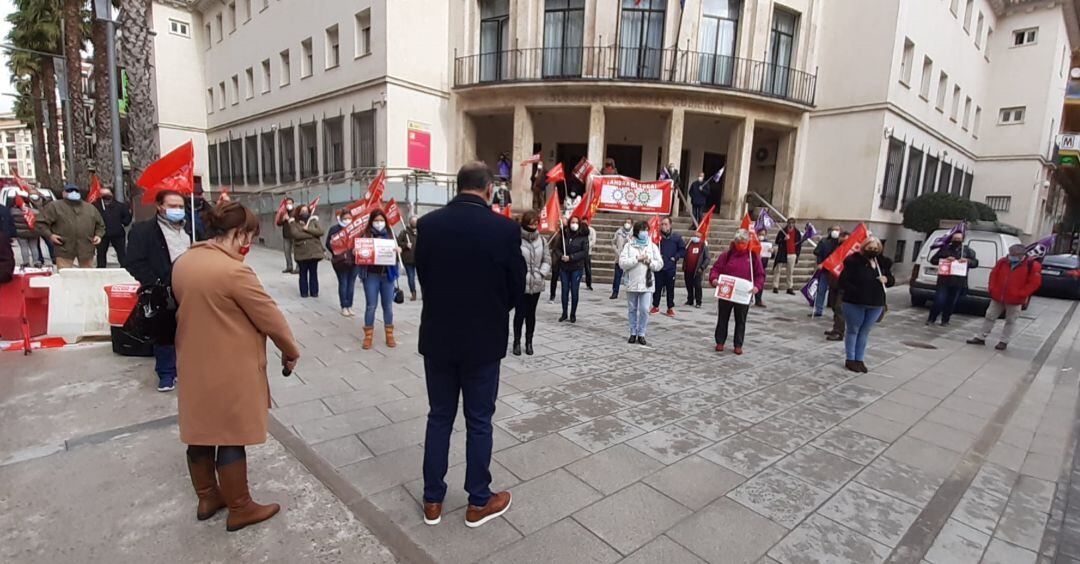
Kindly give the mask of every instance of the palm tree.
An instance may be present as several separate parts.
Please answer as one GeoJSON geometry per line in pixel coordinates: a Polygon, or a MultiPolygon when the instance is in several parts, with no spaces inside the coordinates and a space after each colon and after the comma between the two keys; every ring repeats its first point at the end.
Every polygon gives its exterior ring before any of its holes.
{"type": "Polygon", "coordinates": [[[16,116],[30,124],[32,132],[35,170],[35,178],[41,186],[54,186],[50,176],[45,146],[44,123],[42,108],[42,92],[38,72],[37,57],[24,52],[13,52],[9,57],[8,64],[13,80],[19,93],[15,104],[16,116]]]}
{"type": "Polygon", "coordinates": [[[64,49],[66,64],[69,100],[73,122],[69,124],[70,129],[67,133],[71,140],[72,160],[74,167],[72,175],[77,185],[86,186],[89,181],[87,170],[89,159],[88,143],[85,135],[87,120],[82,78],[82,65],[83,61],[81,52],[85,44],[86,34],[86,19],[88,15],[84,8],[85,4],[84,0],[63,0],[62,11],[64,35],[64,49]]]}
{"type": "Polygon", "coordinates": [[[112,145],[109,141],[112,135],[111,122],[111,112],[117,109],[110,106],[109,97],[110,86],[108,72],[107,41],[108,28],[101,20],[94,19],[91,28],[91,40],[93,48],[93,62],[94,100],[93,111],[95,139],[94,156],[95,168],[103,187],[112,187],[114,174],[112,145]]]}
{"type": "MultiPolygon", "coordinates": [[[[8,16],[8,21],[13,25],[8,38],[15,46],[47,53],[58,53],[60,45],[60,14],[55,0],[16,0],[15,4],[16,10],[8,16]]],[[[52,187],[63,180],[59,140],[59,118],[56,100],[55,71],[51,55],[36,55],[37,63],[35,71],[31,73],[32,85],[35,81],[38,86],[36,92],[44,103],[45,121],[37,122],[47,126],[44,143],[48,153],[48,169],[52,187]]]]}
{"type": "Polygon", "coordinates": [[[153,93],[150,56],[153,48],[150,19],[152,8],[152,0],[120,0],[119,24],[122,40],[118,52],[118,58],[127,75],[128,115],[128,135],[131,160],[131,177],[136,179],[145,167],[158,158],[159,150],[157,139],[157,117],[153,93]]]}

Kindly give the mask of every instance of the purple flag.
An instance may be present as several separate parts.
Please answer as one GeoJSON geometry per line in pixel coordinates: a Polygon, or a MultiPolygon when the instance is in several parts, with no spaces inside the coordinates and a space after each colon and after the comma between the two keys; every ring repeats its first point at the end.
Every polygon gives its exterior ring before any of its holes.
{"type": "Polygon", "coordinates": [[[962,220],[947,232],[944,236],[939,238],[934,241],[930,248],[933,249],[937,249],[947,244],[951,239],[953,235],[958,233],[966,237],[967,224],[966,220],[962,220]]]}
{"type": "Polygon", "coordinates": [[[770,231],[775,228],[775,222],[771,217],[767,209],[762,209],[758,216],[754,226],[755,232],[764,229],[770,231]]]}
{"type": "Polygon", "coordinates": [[[818,234],[816,229],[811,222],[807,222],[804,228],[803,242],[810,240],[818,234]]]}
{"type": "Polygon", "coordinates": [[[726,168],[722,167],[710,178],[710,182],[716,183],[720,182],[726,168]]]}
{"type": "Polygon", "coordinates": [[[811,307],[815,305],[815,301],[816,295],[819,290],[821,284],[824,283],[823,276],[824,270],[818,269],[813,276],[801,290],[802,295],[806,298],[811,307]]]}
{"type": "Polygon", "coordinates": [[[658,180],[667,180],[671,179],[670,173],[666,167],[663,167],[660,172],[658,180]]]}
{"type": "Polygon", "coordinates": [[[1029,258],[1040,260],[1045,257],[1048,252],[1052,249],[1056,238],[1056,234],[1052,234],[1026,247],[1026,253],[1029,258]]]}

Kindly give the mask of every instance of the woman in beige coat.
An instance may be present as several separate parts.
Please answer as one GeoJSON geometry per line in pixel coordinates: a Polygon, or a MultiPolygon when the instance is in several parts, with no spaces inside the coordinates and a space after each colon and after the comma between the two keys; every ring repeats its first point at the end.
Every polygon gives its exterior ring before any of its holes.
{"type": "Polygon", "coordinates": [[[257,505],[248,493],[245,445],[262,444],[266,439],[270,398],[267,377],[266,337],[270,337],[281,352],[284,368],[291,372],[300,354],[288,323],[251,268],[243,260],[260,228],[253,213],[235,201],[209,210],[204,219],[209,240],[195,245],[175,263],[172,276],[173,288],[178,304],[176,342],[179,369],[178,392],[180,440],[188,446],[188,466],[198,499],[197,519],[207,520],[223,507],[228,507],[227,531],[234,531],[270,518],[281,509],[278,504],[257,505]]]}

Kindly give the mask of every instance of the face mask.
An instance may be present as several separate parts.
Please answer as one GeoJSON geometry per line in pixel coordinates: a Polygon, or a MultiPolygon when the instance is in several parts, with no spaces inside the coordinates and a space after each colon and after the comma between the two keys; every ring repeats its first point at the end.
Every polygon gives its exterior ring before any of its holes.
{"type": "Polygon", "coordinates": [[[249,245],[244,245],[239,248],[238,252],[239,252],[241,256],[245,256],[248,255],[251,249],[251,244],[247,244],[249,245]]]}
{"type": "Polygon", "coordinates": [[[347,219],[343,218],[338,218],[338,223],[341,227],[345,227],[346,226],[350,223],[347,219]]]}
{"type": "Polygon", "coordinates": [[[830,232],[830,237],[834,239],[835,239],[839,238],[840,232],[835,230],[834,230],[830,232]]]}
{"type": "Polygon", "coordinates": [[[700,242],[700,238],[695,236],[696,237],[691,237],[691,242],[696,244],[696,243],[700,242]]]}
{"type": "Polygon", "coordinates": [[[1022,256],[1015,256],[1009,255],[1008,258],[1011,264],[1015,265],[1022,261],[1024,257],[1022,256]]]}
{"type": "Polygon", "coordinates": [[[40,196],[36,194],[32,195],[30,197],[31,200],[36,201],[40,199],[40,196]]]}
{"type": "Polygon", "coordinates": [[[186,212],[184,209],[170,208],[165,210],[165,216],[167,220],[173,223],[180,223],[184,221],[186,216],[186,212]]]}
{"type": "Polygon", "coordinates": [[[81,194],[76,191],[71,191],[69,192],[65,192],[65,198],[70,201],[77,201],[81,200],[81,194]]]}
{"type": "Polygon", "coordinates": [[[377,221],[372,223],[372,226],[374,230],[380,232],[384,230],[387,224],[383,221],[377,221]]]}
{"type": "Polygon", "coordinates": [[[538,227],[530,225],[526,225],[528,226],[523,226],[523,230],[527,232],[532,233],[536,231],[538,227]]]}
{"type": "Polygon", "coordinates": [[[957,247],[961,246],[963,244],[962,240],[960,241],[956,240],[952,240],[951,243],[952,246],[957,247]]]}
{"type": "Polygon", "coordinates": [[[310,218],[310,214],[301,214],[297,217],[302,221],[306,221],[310,218]]]}
{"type": "Polygon", "coordinates": [[[287,211],[293,211],[295,206],[292,204],[287,204],[286,207],[287,211]]]}
{"type": "Polygon", "coordinates": [[[646,232],[642,232],[636,235],[637,242],[638,241],[641,243],[646,243],[648,240],[648,235],[646,232]]]}
{"type": "Polygon", "coordinates": [[[741,252],[745,252],[749,247],[749,244],[745,242],[740,242],[735,244],[735,249],[741,252]]]}
{"type": "Polygon", "coordinates": [[[624,223],[623,228],[625,230],[630,231],[632,228],[632,223],[624,223]]]}
{"type": "Polygon", "coordinates": [[[580,227],[579,224],[570,224],[570,226],[569,226],[571,231],[576,232],[578,231],[580,227]]]}
{"type": "Polygon", "coordinates": [[[880,251],[874,250],[864,250],[863,253],[865,257],[872,259],[877,257],[880,255],[880,251]]]}

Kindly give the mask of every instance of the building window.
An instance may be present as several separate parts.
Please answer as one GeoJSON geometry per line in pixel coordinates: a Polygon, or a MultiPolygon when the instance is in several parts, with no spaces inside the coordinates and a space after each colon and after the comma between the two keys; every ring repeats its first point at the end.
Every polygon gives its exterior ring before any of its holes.
{"type": "Polygon", "coordinates": [[[169,25],[170,33],[176,35],[188,38],[190,37],[190,24],[179,20],[169,19],[169,25]]]}
{"type": "Polygon", "coordinates": [[[965,11],[964,15],[963,28],[965,32],[969,32],[971,25],[973,10],[973,0],[966,0],[965,11]]]}
{"type": "Polygon", "coordinates": [[[224,30],[223,18],[223,14],[224,13],[220,12],[216,14],[215,20],[217,32],[217,41],[219,42],[223,40],[224,30]]]}
{"type": "Polygon", "coordinates": [[[261,0],[261,6],[260,11],[267,9],[269,7],[270,1],[268,0],[261,0]]]}
{"type": "Polygon", "coordinates": [[[275,170],[276,166],[275,153],[275,146],[274,131],[262,133],[260,137],[262,183],[265,185],[271,185],[276,184],[276,177],[275,170]]]}
{"type": "Polygon", "coordinates": [[[210,183],[215,186],[221,185],[218,161],[218,151],[217,144],[213,143],[208,143],[208,170],[210,183]]]}
{"type": "Polygon", "coordinates": [[[204,46],[206,50],[210,49],[212,45],[212,27],[210,23],[206,23],[204,27],[204,35],[205,33],[204,46]]]}
{"type": "Polygon", "coordinates": [[[972,129],[972,133],[973,137],[978,138],[979,127],[981,119],[981,115],[982,111],[980,106],[976,106],[973,120],[972,129]]]}
{"type": "Polygon", "coordinates": [[[992,27],[988,27],[986,38],[986,42],[984,52],[985,59],[989,62],[990,58],[991,40],[993,36],[994,31],[992,27]]]}
{"type": "Polygon", "coordinates": [[[619,32],[619,76],[629,78],[659,78],[663,61],[663,43],[667,0],[621,0],[621,20],[619,32]]]}
{"type": "Polygon", "coordinates": [[[934,191],[935,181],[937,176],[939,159],[936,157],[926,155],[926,165],[923,173],[923,177],[921,191],[922,194],[930,193],[934,191]]]}
{"type": "Polygon", "coordinates": [[[338,66],[340,61],[339,28],[336,24],[325,30],[326,53],[325,58],[326,69],[334,68],[338,66]]]}
{"type": "Polygon", "coordinates": [[[237,25],[237,11],[235,2],[230,2],[228,5],[229,20],[230,28],[230,33],[235,32],[237,25]]]}
{"type": "Polygon", "coordinates": [[[375,113],[374,109],[352,114],[351,134],[352,142],[352,168],[372,167],[376,166],[375,113]]]}
{"type": "Polygon", "coordinates": [[[952,97],[950,116],[951,121],[956,122],[958,118],[960,105],[961,91],[961,87],[958,85],[954,85],[952,97]]]}
{"type": "Polygon", "coordinates": [[[227,102],[225,86],[225,82],[220,82],[218,86],[219,92],[219,99],[218,106],[220,110],[224,110],[227,102]]]}
{"type": "Polygon", "coordinates": [[[888,210],[894,210],[897,208],[905,144],[896,138],[890,138],[888,148],[887,158],[881,199],[879,207],[888,210]]]}
{"type": "Polygon", "coordinates": [[[371,24],[370,9],[365,9],[354,15],[354,30],[355,34],[354,57],[359,57],[371,54],[371,24]]]}
{"type": "Polygon", "coordinates": [[[950,175],[952,171],[952,167],[947,163],[943,161],[940,167],[940,172],[936,188],[936,192],[943,193],[948,193],[949,187],[950,175]]]}
{"type": "Polygon", "coordinates": [[[911,262],[917,262],[921,248],[923,244],[923,241],[915,241],[913,245],[911,256],[911,262]]]}
{"type": "Polygon", "coordinates": [[[1035,44],[1037,40],[1037,36],[1038,28],[1031,28],[1027,29],[1019,30],[1013,32],[1013,46],[1022,46],[1035,44]]]}
{"type": "Polygon", "coordinates": [[[939,112],[943,112],[945,102],[948,80],[948,75],[942,71],[939,75],[937,98],[935,106],[939,112]]]}
{"type": "Polygon", "coordinates": [[[271,66],[270,59],[267,59],[262,62],[261,67],[262,72],[261,81],[261,93],[268,93],[271,88],[271,66]]]}
{"type": "Polygon", "coordinates": [[[319,175],[317,157],[318,147],[317,124],[313,122],[301,126],[299,131],[300,139],[300,175],[301,179],[306,179],[315,177],[319,175]]]}
{"type": "Polygon", "coordinates": [[[240,100],[239,79],[238,75],[233,75],[231,79],[231,92],[230,90],[232,105],[237,105],[240,100]]]}
{"type": "Polygon", "coordinates": [[[324,155],[323,174],[329,174],[343,172],[345,168],[343,139],[344,135],[343,129],[344,117],[338,117],[323,120],[323,151],[324,155]]]}
{"type": "Polygon", "coordinates": [[[291,71],[291,67],[290,54],[288,50],[280,51],[279,57],[280,63],[280,86],[285,86],[290,83],[291,71]]]}
{"type": "Polygon", "coordinates": [[[799,16],[795,13],[777,9],[774,12],[771,36],[769,65],[767,65],[766,78],[766,91],[779,96],[784,96],[788,94],[795,53],[795,37],[799,16]]]}
{"type": "Polygon", "coordinates": [[[950,10],[953,15],[956,16],[958,15],[959,7],[959,1],[961,0],[951,0],[950,6],[950,10]]]}
{"type": "Polygon", "coordinates": [[[278,136],[279,140],[280,164],[280,182],[285,183],[294,182],[296,179],[296,149],[294,135],[294,129],[291,127],[279,130],[278,136]]]}
{"type": "Polygon", "coordinates": [[[962,130],[967,131],[969,127],[969,120],[971,111],[972,103],[972,99],[969,97],[965,97],[965,101],[963,114],[962,119],[962,130]]]}
{"type": "Polygon", "coordinates": [[[301,42],[301,66],[300,75],[301,79],[306,78],[311,76],[313,72],[313,52],[312,39],[308,38],[301,42]]]}
{"type": "Polygon", "coordinates": [[[924,101],[928,101],[930,91],[933,67],[933,61],[928,57],[924,56],[920,88],[920,95],[924,101]]]}
{"type": "Polygon", "coordinates": [[[246,169],[246,182],[250,185],[255,185],[259,184],[259,174],[260,170],[258,164],[258,138],[254,135],[244,138],[246,169]]]}
{"type": "Polygon", "coordinates": [[[233,139],[230,143],[230,184],[235,185],[245,185],[243,153],[242,139],[233,139]]]}
{"type": "Polygon", "coordinates": [[[244,10],[245,22],[250,21],[252,16],[252,5],[251,0],[243,0],[243,4],[245,8],[244,10]]]}
{"type": "Polygon", "coordinates": [[[544,18],[543,77],[579,77],[581,73],[583,37],[584,31],[584,0],[546,0],[544,18]]]}
{"type": "Polygon", "coordinates": [[[894,255],[894,263],[903,263],[905,259],[906,253],[906,240],[897,240],[894,255]]]}
{"type": "Polygon", "coordinates": [[[954,165],[952,173],[952,187],[951,185],[950,193],[956,196],[961,196],[962,194],[964,173],[962,169],[954,165]]]}
{"type": "Polygon", "coordinates": [[[485,81],[491,81],[500,80],[507,77],[509,59],[508,52],[510,45],[509,0],[482,0],[480,13],[481,17],[480,26],[480,80],[485,81]]]}
{"type": "Polygon", "coordinates": [[[712,0],[705,3],[701,26],[699,48],[701,55],[699,78],[702,83],[729,86],[733,84],[739,20],[742,4],[741,0],[712,0]]]}
{"type": "Polygon", "coordinates": [[[986,196],[985,203],[996,212],[1008,212],[1011,205],[1011,196],[986,196]]]}
{"type": "Polygon", "coordinates": [[[206,99],[207,113],[212,114],[214,110],[215,106],[214,97],[214,90],[212,87],[207,89],[206,94],[206,99]]]}
{"type": "Polygon", "coordinates": [[[910,86],[912,71],[915,44],[910,39],[905,38],[901,62],[900,75],[900,83],[906,86],[910,86]]]}
{"type": "Polygon", "coordinates": [[[1025,115],[1025,107],[1010,107],[1001,109],[999,113],[999,124],[1003,125],[1023,123],[1025,115]]]}
{"type": "Polygon", "coordinates": [[[919,195],[919,183],[921,179],[923,155],[921,150],[911,147],[908,154],[907,166],[904,183],[904,189],[901,209],[903,209],[908,203],[919,195]]]}
{"type": "Polygon", "coordinates": [[[978,15],[977,20],[975,40],[975,45],[977,49],[981,48],[983,31],[985,23],[985,19],[984,15],[981,11],[978,15]]]}
{"type": "Polygon", "coordinates": [[[961,196],[965,199],[970,199],[971,194],[972,190],[973,180],[973,172],[966,172],[963,177],[963,186],[961,196]]]}
{"type": "Polygon", "coordinates": [[[255,93],[254,72],[253,68],[249,67],[245,72],[246,99],[251,99],[254,97],[255,93]]]}

